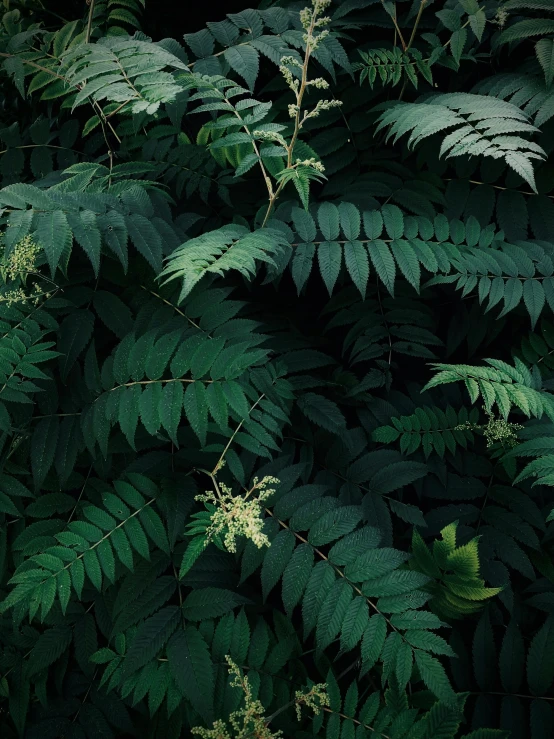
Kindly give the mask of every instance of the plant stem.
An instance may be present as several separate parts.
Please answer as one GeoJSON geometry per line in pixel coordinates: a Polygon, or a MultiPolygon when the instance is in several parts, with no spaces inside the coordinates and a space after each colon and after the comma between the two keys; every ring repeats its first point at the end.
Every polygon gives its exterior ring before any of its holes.
{"type": "MultiPolygon", "coordinates": [[[[296,143],[302,123],[301,116],[302,101],[306,90],[308,80],[307,76],[310,57],[313,49],[312,44],[313,33],[315,29],[315,24],[317,17],[317,12],[315,9],[311,18],[310,25],[307,30],[306,41],[306,46],[302,68],[301,82],[296,97],[296,112],[294,122],[294,128],[292,137],[287,149],[287,163],[285,169],[289,169],[293,168],[292,160],[294,147],[296,143]]],[[[284,186],[286,181],[282,180],[273,194],[270,194],[270,198],[267,210],[262,224],[262,228],[265,226],[271,214],[277,199],[284,186]]]]}
{"type": "Polygon", "coordinates": [[[92,21],[94,10],[95,0],[87,0],[87,4],[89,5],[89,9],[87,26],[85,39],[85,43],[90,43],[91,34],[92,30],[92,21]]]}
{"type": "Polygon", "coordinates": [[[413,29],[409,40],[405,50],[406,51],[411,47],[415,39],[416,32],[420,22],[423,10],[428,0],[421,0],[420,6],[418,12],[413,29]]]}
{"type": "Polygon", "coordinates": [[[390,16],[394,25],[395,31],[398,35],[403,51],[406,51],[407,47],[407,46],[401,31],[398,25],[396,18],[396,12],[394,16],[390,16]]]}

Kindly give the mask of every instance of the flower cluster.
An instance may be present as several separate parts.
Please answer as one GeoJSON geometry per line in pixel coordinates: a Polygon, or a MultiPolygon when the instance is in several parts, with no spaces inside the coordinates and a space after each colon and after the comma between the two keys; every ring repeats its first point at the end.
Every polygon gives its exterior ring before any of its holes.
{"type": "Polygon", "coordinates": [[[303,37],[304,41],[309,47],[311,51],[314,51],[324,38],[328,35],[329,31],[325,29],[315,36],[314,31],[330,22],[330,17],[318,17],[330,4],[332,0],[312,0],[313,9],[308,7],[300,11],[300,20],[303,27],[306,32],[303,37]]]}
{"type": "Polygon", "coordinates": [[[491,416],[487,424],[483,429],[483,433],[487,441],[487,447],[491,447],[494,443],[499,442],[504,446],[511,448],[517,444],[517,431],[523,429],[523,425],[516,423],[512,423],[503,418],[495,418],[491,416]]]}
{"type": "Polygon", "coordinates": [[[495,418],[492,414],[487,414],[489,418],[487,425],[480,425],[468,421],[455,427],[455,430],[462,430],[481,431],[487,442],[487,447],[490,447],[499,441],[504,447],[513,448],[517,443],[517,431],[525,428],[520,424],[510,422],[503,418],[495,418]]]}
{"type": "Polygon", "coordinates": [[[342,101],[338,100],[319,100],[316,105],[315,108],[304,116],[304,121],[310,118],[316,117],[323,111],[338,107],[342,105],[342,101]]]}
{"type": "Polygon", "coordinates": [[[282,736],[282,731],[271,732],[264,715],[265,711],[261,702],[253,698],[252,690],[247,676],[243,675],[240,669],[227,654],[226,659],[228,665],[229,673],[235,677],[230,682],[230,686],[239,688],[244,694],[244,707],[231,713],[228,720],[231,725],[233,733],[230,733],[224,721],[219,720],[213,723],[212,729],[205,729],[201,727],[195,727],[190,732],[199,736],[203,739],[246,739],[250,737],[256,737],[260,739],[276,739],[282,736]]]}
{"type": "Polygon", "coordinates": [[[307,692],[301,691],[296,691],[295,696],[295,708],[297,717],[300,722],[301,718],[301,706],[304,705],[312,710],[316,716],[319,714],[322,707],[329,706],[329,697],[327,693],[327,683],[319,683],[313,685],[307,692]]]}
{"type": "Polygon", "coordinates": [[[31,292],[27,293],[21,288],[14,288],[0,293],[0,302],[6,303],[8,307],[15,304],[19,304],[29,302],[37,305],[42,296],[49,297],[49,293],[44,293],[41,289],[39,285],[35,283],[31,292]]]}
{"type": "MultiPolygon", "coordinates": [[[[324,30],[317,33],[314,32],[331,21],[329,17],[317,17],[330,4],[330,0],[313,0],[313,8],[304,8],[300,13],[300,19],[305,32],[303,38],[306,45],[306,57],[303,64],[296,58],[292,56],[285,56],[281,58],[279,67],[287,85],[295,93],[297,100],[288,106],[288,111],[291,118],[299,116],[301,109],[301,101],[304,90],[310,86],[323,90],[329,88],[329,84],[324,78],[320,77],[310,80],[306,79],[306,72],[304,68],[310,56],[317,48],[330,31],[324,30]],[[302,76],[302,85],[297,76],[302,76]],[[298,72],[296,77],[294,73],[295,69],[298,72]]],[[[300,125],[309,118],[317,116],[321,111],[326,110],[341,104],[339,101],[319,101],[313,111],[305,113],[300,125]]]]}
{"type": "Polygon", "coordinates": [[[497,10],[495,17],[490,21],[499,26],[500,29],[503,29],[508,19],[509,15],[505,9],[502,8],[497,10]]]}
{"type": "Polygon", "coordinates": [[[206,543],[210,542],[219,535],[223,534],[224,545],[229,552],[236,552],[236,538],[242,536],[250,540],[259,548],[271,545],[267,535],[263,533],[264,521],[261,516],[260,504],[265,501],[274,493],[276,489],[267,487],[281,482],[277,478],[266,476],[261,481],[255,478],[251,489],[244,495],[233,495],[232,490],[223,483],[215,483],[216,491],[208,491],[204,494],[196,496],[196,500],[213,505],[216,509],[211,517],[211,523],[206,532],[206,543]]]}
{"type": "Polygon", "coordinates": [[[295,78],[291,67],[302,70],[302,64],[295,58],[291,56],[283,56],[280,61],[279,69],[284,78],[286,83],[291,90],[297,94],[299,89],[299,80],[295,78]]]}
{"type": "Polygon", "coordinates": [[[318,77],[319,78],[314,78],[314,79],[307,82],[307,85],[313,86],[317,89],[327,89],[329,88],[329,84],[324,78],[318,77]]]}
{"type": "MultiPolygon", "coordinates": [[[[265,711],[262,702],[254,699],[249,679],[233,661],[230,656],[225,657],[230,675],[234,676],[230,682],[231,686],[240,689],[244,695],[244,707],[230,714],[228,721],[232,728],[232,734],[222,719],[214,722],[211,729],[195,727],[190,732],[199,736],[203,739],[248,739],[252,737],[259,739],[277,739],[283,735],[280,730],[273,732],[269,727],[269,722],[264,715],[265,711]]],[[[294,703],[298,720],[301,720],[301,705],[308,707],[317,715],[323,706],[329,706],[326,683],[319,683],[312,686],[305,691],[296,691],[294,703]]]]}
{"type": "Polygon", "coordinates": [[[7,278],[12,280],[21,274],[27,274],[34,271],[36,267],[36,259],[41,249],[31,236],[27,235],[17,243],[6,259],[5,265],[7,278]]]}
{"type": "Polygon", "coordinates": [[[253,136],[260,140],[263,140],[278,144],[286,148],[287,147],[287,143],[283,136],[279,133],[275,131],[253,130],[253,136]]]}
{"type": "Polygon", "coordinates": [[[323,173],[325,169],[324,165],[319,161],[312,157],[308,159],[303,160],[297,159],[294,167],[303,166],[307,166],[312,168],[318,172],[323,173]]]}

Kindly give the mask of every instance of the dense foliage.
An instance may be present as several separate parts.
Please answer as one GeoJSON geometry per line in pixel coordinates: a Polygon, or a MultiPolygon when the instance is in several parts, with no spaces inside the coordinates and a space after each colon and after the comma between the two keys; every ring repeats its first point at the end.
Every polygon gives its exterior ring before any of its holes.
{"type": "Polygon", "coordinates": [[[267,0],[190,29],[189,3],[131,0],[4,0],[0,39],[1,88],[0,217],[0,726],[3,739],[133,737],[392,739],[548,739],[554,724],[554,209],[554,5],[552,0],[312,0],[267,0]]]}

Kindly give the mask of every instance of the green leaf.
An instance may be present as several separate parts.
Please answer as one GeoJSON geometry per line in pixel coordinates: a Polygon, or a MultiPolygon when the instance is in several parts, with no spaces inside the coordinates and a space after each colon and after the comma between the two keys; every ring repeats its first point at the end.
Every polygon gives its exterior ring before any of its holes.
{"type": "Polygon", "coordinates": [[[290,616],[295,606],[299,603],[306,586],[308,582],[312,571],[314,560],[314,555],[313,548],[306,544],[300,544],[294,551],[287,564],[283,574],[282,591],[282,598],[285,609],[290,616]]]}
{"type": "Polygon", "coordinates": [[[250,600],[232,591],[220,588],[211,587],[196,589],[188,595],[183,602],[182,611],[185,620],[190,621],[200,621],[210,618],[216,618],[229,612],[241,605],[251,603],[250,600]]]}
{"type": "Polygon", "coordinates": [[[159,407],[160,411],[160,420],[162,425],[175,445],[178,447],[177,432],[182,413],[184,393],[182,383],[178,382],[168,382],[164,387],[159,407]]]}
{"type": "Polygon", "coordinates": [[[199,631],[191,626],[187,626],[183,629],[179,629],[172,637],[167,648],[167,653],[170,671],[181,694],[200,714],[206,723],[210,723],[212,719],[215,684],[214,680],[213,667],[207,645],[199,631]]]}
{"type": "Polygon", "coordinates": [[[502,33],[499,40],[499,44],[507,43],[539,35],[546,35],[554,32],[554,20],[546,19],[537,19],[533,18],[517,22],[511,25],[505,30],[502,33]]]}
{"type": "Polygon", "coordinates": [[[341,202],[338,207],[340,218],[340,224],[347,240],[352,242],[359,238],[361,225],[360,213],[357,208],[353,204],[345,202],[341,202]]]}
{"type": "Polygon", "coordinates": [[[315,246],[311,243],[303,243],[296,246],[292,263],[292,276],[299,295],[310,274],[312,268],[315,251],[315,246]]]}
{"type": "Polygon", "coordinates": [[[319,610],[325,598],[328,591],[335,580],[334,572],[331,566],[326,562],[320,562],[315,565],[312,571],[306,588],[302,604],[302,615],[305,634],[308,635],[314,627],[316,623],[319,610]]]}
{"type": "Polygon", "coordinates": [[[67,217],[68,223],[78,244],[82,247],[92,264],[96,274],[98,274],[100,267],[101,245],[101,236],[96,214],[89,210],[82,210],[78,213],[68,212],[67,217]]]}
{"type": "Polygon", "coordinates": [[[328,431],[338,434],[345,427],[346,423],[343,415],[338,407],[335,403],[320,395],[315,393],[305,393],[299,400],[298,404],[301,410],[307,418],[328,431]]]}
{"type": "Polygon", "coordinates": [[[133,330],[133,319],[130,309],[123,302],[120,298],[113,293],[102,290],[99,290],[94,293],[94,307],[99,316],[104,323],[117,337],[121,339],[133,330]]]}
{"type": "Polygon", "coordinates": [[[460,28],[453,33],[450,40],[450,47],[452,55],[458,66],[464,50],[467,40],[467,30],[464,28],[460,28]]]}
{"type": "Polygon", "coordinates": [[[448,700],[444,702],[440,701],[435,702],[431,709],[423,721],[424,733],[423,735],[424,739],[451,739],[456,736],[459,727],[463,717],[462,711],[460,705],[453,701],[448,700]]]}
{"type": "Polygon", "coordinates": [[[310,544],[317,547],[322,546],[350,533],[358,524],[361,520],[362,516],[361,506],[343,506],[326,513],[313,524],[310,529],[307,537],[310,544]]]}
{"type": "Polygon", "coordinates": [[[345,571],[345,575],[354,582],[361,582],[378,577],[398,568],[408,557],[407,553],[390,548],[384,548],[370,550],[359,556],[347,565],[345,571]]]}
{"type": "Polygon", "coordinates": [[[51,273],[54,274],[64,251],[70,248],[71,244],[71,232],[66,215],[63,211],[59,210],[46,213],[39,213],[35,216],[37,217],[36,236],[38,241],[44,250],[50,267],[51,273]]]}
{"type": "Polygon", "coordinates": [[[69,314],[63,321],[60,327],[58,341],[58,350],[61,354],[60,359],[60,366],[62,379],[65,380],[76,361],[88,344],[94,328],[94,315],[88,310],[78,310],[69,314]]]}
{"type": "Polygon", "coordinates": [[[179,625],[181,616],[179,606],[167,606],[143,622],[132,641],[125,657],[124,666],[124,671],[127,677],[139,670],[157,655],[179,625]]]}
{"type": "Polygon", "coordinates": [[[420,573],[406,570],[396,570],[372,579],[365,581],[361,591],[369,597],[382,597],[400,595],[410,592],[426,585],[430,578],[420,573]]]}
{"type": "Polygon", "coordinates": [[[375,269],[379,277],[391,295],[394,295],[394,284],[396,272],[395,262],[386,243],[379,239],[377,239],[368,246],[369,255],[375,269]]]}
{"type": "MultiPolygon", "coordinates": [[[[160,409],[162,401],[163,388],[160,383],[153,382],[146,385],[140,396],[139,403],[139,411],[141,420],[149,434],[154,435],[157,433],[161,424],[160,409]]],[[[179,415],[181,412],[181,408],[179,408],[179,415]]]]}
{"type": "Polygon", "coordinates": [[[240,75],[244,79],[251,90],[253,89],[259,70],[259,54],[251,45],[238,45],[226,49],[224,53],[224,57],[232,69],[240,75]]]}
{"type": "Polygon", "coordinates": [[[344,254],[346,266],[352,280],[364,299],[366,291],[369,276],[369,263],[367,251],[363,245],[357,241],[349,241],[344,246],[344,254]]]}
{"type": "Polygon", "coordinates": [[[544,73],[546,86],[550,87],[554,79],[554,42],[552,39],[542,38],[535,45],[535,53],[544,73]]]}
{"type": "Polygon", "coordinates": [[[224,347],[225,341],[221,338],[211,339],[202,343],[194,353],[190,361],[191,365],[191,371],[192,377],[196,380],[205,376],[209,371],[218,356],[224,347]]]}
{"type": "Polygon", "coordinates": [[[333,241],[337,239],[340,231],[339,218],[339,211],[333,203],[325,202],[319,206],[318,213],[318,223],[323,235],[324,239],[328,241],[333,241]]]}
{"type": "Polygon", "coordinates": [[[327,288],[329,295],[331,295],[340,271],[342,260],[342,253],[341,246],[336,242],[326,241],[318,245],[318,258],[320,270],[323,280],[327,288]]]}
{"type": "Polygon", "coordinates": [[[137,251],[144,257],[154,270],[156,274],[160,273],[162,269],[162,244],[160,236],[149,220],[140,214],[134,213],[126,217],[125,221],[129,235],[137,251]]]}
{"type": "Polygon", "coordinates": [[[400,688],[405,688],[410,679],[413,666],[413,651],[408,643],[403,642],[398,649],[396,657],[395,674],[400,688]]]}
{"type": "Polygon", "coordinates": [[[504,689],[509,693],[515,693],[519,690],[524,673],[525,648],[522,634],[515,621],[511,621],[506,631],[502,644],[499,659],[500,678],[504,689]]]}
{"type": "Polygon", "coordinates": [[[45,478],[53,463],[55,454],[59,430],[59,423],[58,418],[54,416],[50,416],[39,421],[34,429],[31,442],[31,465],[33,474],[33,478],[36,489],[40,488],[45,478]]]}
{"type": "Polygon", "coordinates": [[[543,309],[545,302],[545,295],[542,283],[537,280],[532,279],[528,280],[525,280],[523,284],[523,297],[525,305],[531,318],[532,329],[534,329],[537,321],[543,309]]]}
{"type": "Polygon", "coordinates": [[[413,482],[427,475],[427,467],[425,464],[416,462],[400,461],[385,466],[370,479],[369,486],[372,491],[382,495],[389,493],[413,482]]]}
{"type": "Polygon", "coordinates": [[[294,207],[291,212],[292,217],[295,230],[296,230],[303,242],[313,242],[316,238],[316,225],[311,215],[305,210],[295,207],[294,207]]]}
{"type": "Polygon", "coordinates": [[[402,240],[394,240],[390,245],[391,250],[400,270],[404,276],[417,292],[419,292],[420,276],[420,268],[418,259],[413,248],[408,241],[402,240]]]}
{"type": "Polygon", "coordinates": [[[276,537],[272,540],[269,549],[265,555],[261,572],[262,596],[265,602],[269,593],[277,583],[283,574],[291,558],[296,542],[294,535],[290,530],[286,529],[279,532],[276,537]]]}
{"type": "Polygon", "coordinates": [[[402,212],[398,206],[390,204],[387,204],[382,207],[381,211],[386,230],[389,237],[393,240],[400,239],[404,234],[404,220],[402,212]]]}
{"type": "Polygon", "coordinates": [[[481,41],[482,37],[486,24],[487,19],[484,10],[480,9],[477,12],[470,14],[468,19],[470,24],[471,29],[474,34],[479,41],[481,41]]]}
{"type": "Polygon", "coordinates": [[[545,622],[533,639],[530,646],[527,658],[527,678],[530,690],[535,695],[541,696],[547,693],[554,679],[554,616],[548,616],[545,622]]]}
{"type": "Polygon", "coordinates": [[[197,436],[200,442],[201,446],[205,446],[206,442],[208,415],[208,406],[205,387],[201,382],[197,381],[189,384],[188,385],[184,395],[184,407],[187,418],[194,432],[197,436]]]}
{"type": "Polygon", "coordinates": [[[30,678],[48,667],[60,657],[69,646],[72,640],[72,634],[71,629],[66,626],[57,626],[44,631],[38,638],[31,650],[27,667],[27,674],[30,678]]]}
{"type": "Polygon", "coordinates": [[[210,414],[220,428],[225,429],[228,424],[228,407],[225,395],[220,383],[214,382],[207,386],[206,397],[210,414]]]}
{"type": "Polygon", "coordinates": [[[456,654],[443,638],[429,631],[413,629],[406,632],[405,637],[411,646],[421,649],[425,651],[440,655],[447,655],[456,658],[456,654]]]}
{"type": "Polygon", "coordinates": [[[182,579],[191,568],[195,562],[206,548],[206,541],[204,536],[197,536],[192,539],[185,551],[179,572],[179,579],[182,579]]]}
{"type": "Polygon", "coordinates": [[[318,649],[324,650],[339,633],[353,595],[352,589],[347,582],[342,579],[336,581],[327,593],[319,611],[317,619],[316,634],[316,642],[318,649]]]}
{"type": "Polygon", "coordinates": [[[363,213],[364,229],[368,239],[372,240],[379,239],[382,233],[383,227],[383,217],[380,211],[376,210],[366,211],[363,213]]]}
{"type": "Polygon", "coordinates": [[[364,632],[361,649],[361,654],[363,662],[363,669],[365,673],[376,663],[381,653],[387,633],[387,624],[383,615],[379,614],[375,614],[369,619],[369,623],[364,632]]]}
{"type": "Polygon", "coordinates": [[[347,610],[342,624],[340,641],[341,649],[347,651],[353,649],[361,639],[369,622],[369,608],[366,599],[360,596],[356,596],[350,603],[347,610]]]}
{"type": "Polygon", "coordinates": [[[454,700],[455,696],[444,669],[438,660],[425,652],[415,648],[414,653],[416,664],[424,683],[441,701],[450,702],[454,700]]]}

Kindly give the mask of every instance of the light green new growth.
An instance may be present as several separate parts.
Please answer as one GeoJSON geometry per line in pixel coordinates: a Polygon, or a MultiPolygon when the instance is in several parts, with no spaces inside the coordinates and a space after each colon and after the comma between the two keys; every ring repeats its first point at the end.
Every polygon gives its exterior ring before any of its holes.
{"type": "Polygon", "coordinates": [[[480,611],[485,601],[502,592],[503,587],[487,587],[480,573],[479,548],[479,537],[475,537],[462,546],[457,546],[457,532],[458,522],[456,521],[441,529],[441,538],[434,541],[432,548],[428,548],[419,532],[415,528],[412,537],[413,560],[410,567],[426,574],[435,580],[428,586],[433,597],[430,605],[440,618],[455,619],[480,611]]]}

